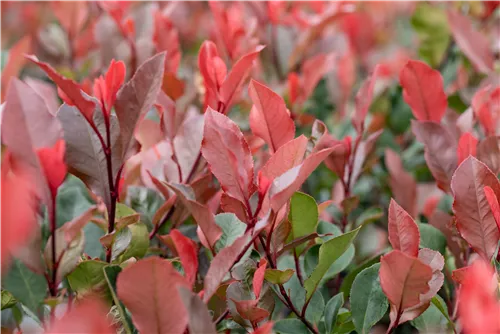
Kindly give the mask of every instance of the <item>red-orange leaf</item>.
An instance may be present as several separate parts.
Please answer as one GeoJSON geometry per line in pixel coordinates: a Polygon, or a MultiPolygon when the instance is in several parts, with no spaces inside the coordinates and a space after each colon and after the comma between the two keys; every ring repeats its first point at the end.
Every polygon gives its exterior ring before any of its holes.
{"type": "Polygon", "coordinates": [[[494,254],[500,237],[500,233],[498,229],[484,190],[484,186],[489,186],[498,198],[500,195],[500,183],[495,175],[490,171],[488,167],[474,157],[469,156],[456,170],[451,182],[451,187],[454,197],[453,210],[456,217],[456,226],[461,235],[471,246],[476,252],[486,260],[490,261],[494,254]]]}
{"type": "Polygon", "coordinates": [[[118,277],[117,282],[117,292],[120,299],[131,313],[134,324],[140,333],[182,334],[184,331],[188,322],[188,315],[178,291],[178,287],[183,287],[190,289],[189,283],[174,268],[170,261],[156,257],[149,257],[130,265],[123,270],[118,277]]]}
{"type": "Polygon", "coordinates": [[[403,88],[403,97],[406,103],[411,107],[413,114],[418,120],[425,121],[433,121],[439,123],[445,112],[447,107],[447,100],[443,85],[443,79],[439,71],[433,69],[421,61],[409,60],[400,73],[400,83],[403,88]]]}
{"type": "Polygon", "coordinates": [[[67,173],[67,167],[64,161],[65,147],[65,143],[63,140],[59,140],[53,147],[49,148],[43,148],[38,150],[37,152],[40,163],[45,175],[49,188],[51,191],[53,198],[56,196],[58,187],[61,185],[65,178],[67,173]]]}
{"type": "Polygon", "coordinates": [[[410,215],[392,199],[391,199],[388,216],[388,224],[389,240],[393,248],[402,252],[410,256],[418,256],[420,237],[418,226],[410,215]]]}
{"type": "Polygon", "coordinates": [[[249,94],[254,105],[251,111],[249,120],[252,131],[255,135],[265,140],[272,152],[276,152],[278,148],[293,139],[295,135],[295,125],[288,112],[283,98],[264,85],[256,81],[252,80],[249,87],[249,94]]]}
{"type": "Polygon", "coordinates": [[[267,266],[267,262],[265,259],[261,259],[258,269],[255,271],[253,279],[253,289],[256,299],[258,299],[259,298],[262,287],[264,281],[265,271],[267,266]]]}
{"type": "Polygon", "coordinates": [[[462,134],[459,140],[457,150],[457,156],[458,162],[457,160],[458,165],[462,163],[469,155],[474,156],[476,156],[476,148],[478,143],[478,139],[473,136],[470,132],[465,132],[467,133],[462,134]]]}
{"type": "Polygon", "coordinates": [[[364,123],[366,116],[368,112],[373,99],[374,87],[377,79],[380,74],[381,69],[381,65],[377,65],[373,71],[370,77],[364,81],[356,96],[356,106],[355,113],[352,120],[354,126],[358,133],[362,133],[364,128],[364,123]]]}
{"type": "Polygon", "coordinates": [[[192,287],[195,282],[198,269],[198,259],[196,246],[194,242],[190,239],[177,230],[173,230],[169,233],[173,241],[178,254],[181,260],[182,265],[185,273],[185,277],[192,287]]]}
{"type": "Polygon", "coordinates": [[[498,228],[500,232],[500,204],[496,195],[492,188],[488,186],[484,186],[484,192],[487,200],[489,204],[495,220],[498,228]]]}
{"type": "Polygon", "coordinates": [[[390,149],[386,149],[385,154],[385,163],[389,172],[390,176],[389,182],[394,198],[411,216],[415,216],[417,213],[417,183],[411,174],[405,170],[401,159],[399,155],[390,149]]]}

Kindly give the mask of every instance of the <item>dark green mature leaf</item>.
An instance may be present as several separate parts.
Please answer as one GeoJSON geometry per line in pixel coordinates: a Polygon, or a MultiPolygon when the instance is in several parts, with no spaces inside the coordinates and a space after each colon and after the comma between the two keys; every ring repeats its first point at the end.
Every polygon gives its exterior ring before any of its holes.
{"type": "Polygon", "coordinates": [[[349,273],[346,277],[344,277],[340,290],[342,292],[343,292],[346,297],[346,298],[350,296],[350,293],[352,285],[357,275],[363,270],[373,265],[374,264],[379,262],[382,255],[383,254],[378,254],[378,255],[364,262],[357,267],[351,271],[349,273]]]}
{"type": "Polygon", "coordinates": [[[357,332],[362,334],[370,332],[371,327],[379,321],[383,317],[387,310],[389,304],[387,298],[380,287],[379,272],[380,264],[378,263],[368,268],[365,269],[358,274],[355,279],[352,286],[350,298],[352,316],[357,332]]]}
{"type": "MultiPolygon", "coordinates": [[[[411,321],[411,324],[421,332],[424,333],[441,333],[446,332],[448,321],[439,308],[432,302],[425,312],[415,319],[411,321]]],[[[435,298],[439,304],[443,305],[444,310],[446,315],[449,314],[447,308],[444,302],[440,296],[436,295],[433,299],[435,298]]]]}
{"type": "Polygon", "coordinates": [[[111,265],[103,268],[104,276],[105,279],[114,302],[117,308],[121,318],[123,326],[127,334],[136,333],[138,332],[133,325],[130,315],[127,313],[123,304],[119,299],[117,295],[116,288],[116,282],[118,275],[122,270],[121,266],[115,265],[111,265]]]}
{"type": "Polygon", "coordinates": [[[360,228],[357,229],[332,239],[321,245],[319,252],[319,260],[317,266],[309,278],[305,280],[304,285],[307,292],[306,295],[306,300],[310,299],[312,295],[317,288],[323,277],[327,272],[330,267],[349,247],[359,232],[360,228]]]}
{"type": "Polygon", "coordinates": [[[277,321],[274,326],[273,329],[277,334],[287,334],[306,333],[310,333],[309,329],[306,326],[302,321],[298,319],[291,318],[289,319],[285,319],[277,321]]]}
{"type": "Polygon", "coordinates": [[[133,77],[118,90],[115,106],[116,115],[117,115],[120,127],[121,145],[123,149],[122,155],[122,159],[126,160],[127,154],[134,140],[133,134],[137,123],[140,118],[146,115],[155,102],[161,88],[164,69],[165,56],[165,52],[156,55],[145,61],[137,70],[133,77]]]}
{"type": "Polygon", "coordinates": [[[445,251],[447,243],[446,238],[443,233],[433,226],[428,224],[419,223],[420,237],[420,244],[421,248],[429,248],[433,250],[438,251],[443,255],[445,255],[445,251]]]}
{"type": "MultiPolygon", "coordinates": [[[[290,240],[292,240],[315,233],[318,222],[318,207],[314,198],[306,194],[297,191],[291,198],[290,207],[289,220],[291,223],[291,227],[290,240]]],[[[296,252],[299,253],[304,249],[304,245],[296,246],[296,252]]]]}
{"type": "Polygon", "coordinates": [[[344,297],[342,292],[341,292],[330,299],[325,308],[324,313],[324,320],[326,328],[326,333],[330,334],[335,326],[337,319],[337,315],[340,309],[344,303],[344,297]]]}
{"type": "Polygon", "coordinates": [[[30,270],[18,260],[14,260],[12,266],[8,272],[7,276],[3,278],[2,286],[18,300],[34,313],[37,313],[46,296],[48,288],[46,280],[43,276],[35,273],[30,270]]]}

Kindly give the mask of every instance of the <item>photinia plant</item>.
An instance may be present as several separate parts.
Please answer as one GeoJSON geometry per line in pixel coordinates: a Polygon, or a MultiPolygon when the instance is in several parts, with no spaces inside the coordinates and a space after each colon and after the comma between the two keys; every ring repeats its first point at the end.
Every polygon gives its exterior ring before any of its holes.
{"type": "Polygon", "coordinates": [[[500,267],[500,96],[498,47],[500,11],[496,2],[445,3],[311,2],[50,2],[3,2],[2,21],[1,181],[2,229],[1,251],[2,333],[285,333],[500,333],[499,271],[500,267]]]}

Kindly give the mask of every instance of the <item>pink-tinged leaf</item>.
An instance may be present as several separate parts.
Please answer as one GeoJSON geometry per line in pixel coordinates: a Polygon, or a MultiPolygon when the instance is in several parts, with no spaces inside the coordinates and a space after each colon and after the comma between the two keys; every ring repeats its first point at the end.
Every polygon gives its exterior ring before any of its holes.
{"type": "Polygon", "coordinates": [[[216,329],[206,304],[194,293],[184,287],[180,286],[178,289],[181,299],[187,311],[189,317],[188,322],[189,334],[217,334],[216,329]]]}
{"type": "Polygon", "coordinates": [[[271,153],[275,152],[286,143],[295,138],[295,126],[286,107],[284,100],[280,96],[264,85],[256,81],[252,80],[249,87],[249,94],[254,105],[250,113],[250,117],[249,121],[253,134],[265,140],[270,149],[271,153]]]}
{"type": "Polygon", "coordinates": [[[267,266],[267,262],[265,259],[261,259],[258,269],[255,271],[253,279],[253,289],[256,299],[259,299],[260,295],[260,294],[264,280],[265,272],[267,266]]]}
{"type": "Polygon", "coordinates": [[[76,37],[83,27],[86,21],[89,14],[89,3],[82,1],[74,1],[70,2],[54,2],[50,3],[52,11],[58,20],[60,25],[70,37],[70,42],[72,42],[71,39],[76,37]]]}
{"type": "Polygon", "coordinates": [[[276,178],[274,180],[269,190],[271,204],[271,208],[276,212],[282,207],[301,186],[308,177],[333,150],[333,148],[329,148],[314,153],[310,155],[299,165],[295,166],[276,178]]]}
{"type": "Polygon", "coordinates": [[[253,166],[253,159],[246,141],[238,126],[226,116],[219,113],[209,108],[205,114],[205,118],[204,131],[202,145],[202,153],[208,164],[211,171],[219,181],[223,190],[229,195],[246,204],[255,189],[253,166]]]}
{"type": "Polygon", "coordinates": [[[218,102],[220,101],[219,92],[219,87],[221,87],[227,75],[227,69],[225,63],[219,56],[216,45],[211,41],[204,41],[200,49],[198,59],[198,65],[204,82],[205,90],[205,99],[204,108],[209,107],[216,109],[220,107],[218,102]]]}
{"type": "Polygon", "coordinates": [[[54,323],[51,323],[50,327],[47,332],[49,334],[72,333],[92,333],[109,334],[116,333],[116,329],[110,322],[107,316],[109,311],[102,301],[95,299],[85,299],[78,302],[59,319],[55,319],[54,323]]]}
{"type": "Polygon", "coordinates": [[[230,299],[234,302],[237,311],[242,318],[248,320],[252,323],[257,323],[269,317],[270,313],[266,310],[257,306],[258,300],[242,300],[238,301],[233,299],[230,299]]]}
{"type": "Polygon", "coordinates": [[[57,92],[57,88],[53,84],[46,81],[35,78],[29,77],[24,78],[24,82],[34,90],[44,100],[49,112],[53,115],[55,115],[58,109],[60,104],[57,92]]]}
{"type": "Polygon", "coordinates": [[[467,270],[467,274],[463,279],[458,298],[458,315],[462,326],[465,333],[500,333],[500,304],[495,293],[498,288],[498,283],[492,267],[487,262],[477,261],[467,270]],[[497,283],[492,285],[487,282],[497,283]]]}
{"type": "Polygon", "coordinates": [[[164,67],[165,53],[160,53],[145,61],[137,70],[132,78],[125,84],[121,88],[117,93],[115,107],[116,115],[118,119],[120,127],[120,134],[123,151],[122,155],[125,159],[133,143],[134,132],[137,124],[153,106],[161,89],[164,67]]]}
{"type": "Polygon", "coordinates": [[[10,83],[7,91],[6,102],[3,109],[1,126],[2,140],[2,144],[8,148],[15,162],[23,163],[24,167],[29,169],[25,171],[33,176],[38,194],[49,208],[52,206],[51,195],[48,185],[45,180],[44,173],[35,150],[47,147],[53,147],[62,136],[61,124],[48,110],[42,98],[30,87],[18,79],[14,78],[10,83]]]}
{"type": "Polygon", "coordinates": [[[478,139],[471,134],[470,132],[465,132],[467,133],[462,134],[459,140],[457,150],[457,160],[458,158],[457,164],[459,165],[469,156],[476,156],[476,150],[478,142],[478,139]]]}
{"type": "Polygon", "coordinates": [[[203,299],[206,304],[216,291],[223,280],[235,263],[248,244],[250,238],[248,232],[234,241],[231,245],[224,248],[213,258],[204,281],[204,294],[203,299]]]}
{"type": "Polygon", "coordinates": [[[65,240],[68,245],[75,239],[85,226],[86,224],[90,222],[96,210],[97,206],[93,205],[81,214],[73,219],[69,222],[65,223],[62,228],[64,230],[64,234],[65,240]]]}
{"type": "Polygon", "coordinates": [[[390,149],[386,149],[385,154],[385,164],[388,169],[390,177],[389,183],[395,200],[401,204],[402,208],[408,212],[414,218],[417,214],[417,185],[413,176],[404,169],[403,164],[399,155],[390,149]]]}
{"type": "Polygon", "coordinates": [[[252,68],[253,63],[257,58],[260,52],[265,46],[260,45],[256,47],[255,51],[249,53],[241,57],[234,65],[224,81],[220,89],[220,99],[223,104],[223,110],[218,110],[226,115],[229,111],[232,103],[241,89],[242,85],[248,77],[252,68]]]}
{"type": "Polygon", "coordinates": [[[73,105],[77,107],[80,112],[84,115],[88,122],[92,123],[93,119],[93,114],[96,107],[95,101],[88,98],[88,97],[82,90],[78,83],[64,77],[55,71],[49,64],[39,61],[36,56],[26,56],[26,58],[39,66],[49,77],[64,93],[71,103],[73,105]]]}
{"type": "Polygon", "coordinates": [[[500,232],[500,205],[497,197],[495,193],[491,187],[487,186],[484,187],[484,192],[487,200],[490,206],[490,208],[492,212],[496,223],[499,230],[500,232]]]}
{"type": "MultiPolygon", "coordinates": [[[[396,314],[401,313],[406,309],[420,304],[420,296],[429,292],[430,289],[429,284],[433,274],[432,268],[416,257],[409,256],[398,250],[394,250],[381,258],[381,265],[379,273],[381,287],[383,291],[388,298],[391,304],[391,309],[394,308],[396,314]]],[[[391,326],[397,325],[392,321],[391,326]]]]}
{"type": "Polygon", "coordinates": [[[260,172],[267,180],[273,180],[284,173],[288,170],[298,165],[303,161],[305,152],[306,152],[308,140],[304,135],[302,135],[288,142],[279,148],[269,159],[261,169],[260,172]]]}
{"type": "MultiPolygon", "coordinates": [[[[106,156],[104,150],[98,137],[92,128],[75,106],[73,107],[63,104],[58,111],[57,116],[62,125],[64,133],[64,139],[66,143],[66,153],[65,160],[67,164],[80,179],[85,182],[90,189],[97,195],[102,197],[109,211],[111,206],[111,200],[109,192],[109,182],[107,169],[106,156]]],[[[113,113],[109,118],[110,126],[113,175],[112,179],[114,180],[122,163],[121,155],[122,149],[119,134],[119,125],[116,117],[113,113]]],[[[106,132],[106,126],[103,114],[98,108],[93,117],[93,122],[103,138],[105,138],[106,132]]]]}
{"type": "MultiPolygon", "coordinates": [[[[420,295],[420,303],[414,306],[404,310],[399,321],[399,324],[415,319],[423,313],[429,306],[433,297],[438,293],[444,282],[444,275],[441,271],[444,266],[444,259],[440,252],[425,248],[419,251],[418,258],[425,264],[431,267],[433,272],[431,280],[428,283],[430,290],[426,293],[420,295]]],[[[397,315],[395,305],[391,305],[391,310],[390,314],[391,322],[395,322],[397,315]]]]}
{"type": "MultiPolygon", "coordinates": [[[[273,329],[274,323],[273,321],[269,321],[262,325],[252,332],[252,334],[271,334],[273,329]]],[[[272,3],[277,1],[272,1],[268,3],[272,3]]]]}
{"type": "Polygon", "coordinates": [[[356,107],[352,122],[354,126],[358,133],[362,133],[364,129],[364,123],[366,116],[373,101],[374,88],[381,71],[381,65],[377,65],[373,71],[370,77],[364,81],[361,87],[358,91],[356,95],[356,107]]]}
{"type": "Polygon", "coordinates": [[[198,258],[197,249],[195,243],[190,239],[177,230],[172,230],[170,234],[182,264],[187,282],[192,286],[193,286],[195,282],[198,269],[198,258]]]}
{"type": "Polygon", "coordinates": [[[201,229],[210,247],[213,247],[222,234],[221,228],[215,223],[215,219],[213,214],[208,207],[197,202],[193,189],[187,185],[177,184],[169,184],[169,187],[175,192],[177,196],[187,208],[192,215],[198,225],[201,229]]]}
{"type": "Polygon", "coordinates": [[[313,92],[321,78],[334,67],[334,53],[326,54],[322,53],[317,55],[310,58],[305,61],[301,68],[302,72],[301,78],[302,80],[300,102],[302,103],[306,101],[310,96],[313,92]]]}
{"type": "Polygon", "coordinates": [[[361,174],[363,170],[364,164],[367,158],[373,151],[376,143],[383,131],[383,129],[381,129],[371,134],[363,141],[359,145],[355,155],[352,169],[351,174],[351,190],[361,174]]]}
{"type": "Polygon", "coordinates": [[[400,73],[400,83],[403,89],[403,97],[405,101],[411,108],[416,119],[422,121],[431,121],[439,123],[447,109],[447,98],[443,86],[443,79],[439,71],[433,69],[421,61],[409,60],[400,73]]]}
{"type": "Polygon", "coordinates": [[[59,140],[53,147],[46,148],[42,148],[37,150],[37,154],[48,185],[54,199],[57,194],[57,190],[64,180],[66,176],[67,172],[67,167],[64,161],[65,149],[65,143],[63,140],[59,140]]]}
{"type": "Polygon", "coordinates": [[[412,121],[412,130],[418,140],[425,145],[425,158],[428,167],[436,181],[438,187],[445,192],[450,192],[450,182],[457,165],[457,160],[456,156],[457,152],[455,139],[450,134],[442,125],[434,122],[422,121],[412,121]]]}
{"type": "Polygon", "coordinates": [[[455,257],[456,262],[458,267],[463,266],[462,253],[463,247],[465,242],[459,235],[454,223],[452,216],[438,209],[429,217],[429,224],[433,226],[442,232],[445,236],[447,241],[447,245],[450,250],[455,257]]]}
{"type": "Polygon", "coordinates": [[[471,62],[477,71],[489,75],[493,70],[494,58],[488,38],[483,34],[479,32],[474,28],[470,18],[455,11],[456,10],[447,10],[448,20],[454,39],[461,50],[471,62]]]}
{"type": "Polygon", "coordinates": [[[130,265],[123,270],[118,277],[117,282],[117,295],[131,313],[133,322],[139,332],[143,333],[182,334],[184,331],[188,322],[188,315],[178,291],[178,287],[184,287],[190,291],[190,284],[179,274],[168,260],[157,257],[149,257],[130,265]]]}
{"type": "Polygon", "coordinates": [[[141,146],[141,149],[145,151],[162,141],[164,138],[161,128],[161,125],[157,122],[150,119],[144,118],[139,124],[135,134],[135,137],[141,146]]]}
{"type": "MultiPolygon", "coordinates": [[[[3,156],[1,170],[1,203],[2,207],[1,216],[1,263],[2,271],[6,272],[9,266],[12,253],[22,248],[28,244],[38,228],[37,219],[38,205],[36,192],[30,179],[32,176],[22,171],[14,173],[10,170],[9,161],[10,157],[7,151],[3,156]]],[[[38,248],[38,255],[40,251],[38,248]]]]}
{"type": "Polygon", "coordinates": [[[27,35],[19,40],[10,48],[9,53],[6,64],[2,70],[1,77],[1,100],[2,104],[5,101],[6,91],[9,85],[11,78],[17,76],[26,62],[26,60],[22,55],[29,53],[31,48],[31,36],[27,35]]]}
{"type": "Polygon", "coordinates": [[[179,127],[173,142],[174,148],[178,163],[179,163],[182,175],[182,180],[186,182],[191,172],[200,153],[203,136],[204,120],[203,115],[196,115],[185,120],[179,127]]]}
{"type": "Polygon", "coordinates": [[[243,222],[248,223],[248,218],[247,211],[244,204],[242,203],[238,200],[230,196],[225,193],[222,193],[220,200],[220,206],[221,208],[224,212],[233,213],[237,216],[239,220],[243,222]]]}
{"type": "Polygon", "coordinates": [[[419,251],[420,237],[418,226],[410,215],[392,199],[391,199],[388,216],[388,226],[389,240],[393,248],[401,251],[407,255],[416,257],[419,251]]]}
{"type": "Polygon", "coordinates": [[[463,267],[452,271],[452,278],[456,283],[463,284],[464,279],[469,275],[470,275],[469,272],[471,268],[470,266],[466,266],[468,267],[463,267]]]}
{"type": "Polygon", "coordinates": [[[494,255],[500,236],[500,232],[496,225],[495,220],[484,191],[484,186],[489,186],[498,198],[500,195],[500,183],[496,176],[490,171],[488,167],[474,157],[470,156],[457,168],[451,182],[451,187],[454,197],[453,208],[456,218],[456,226],[461,235],[479,255],[489,262],[494,255]]]}
{"type": "Polygon", "coordinates": [[[493,173],[498,175],[500,172],[500,137],[496,136],[490,136],[480,141],[477,147],[477,158],[484,163],[491,169],[493,173]]]}

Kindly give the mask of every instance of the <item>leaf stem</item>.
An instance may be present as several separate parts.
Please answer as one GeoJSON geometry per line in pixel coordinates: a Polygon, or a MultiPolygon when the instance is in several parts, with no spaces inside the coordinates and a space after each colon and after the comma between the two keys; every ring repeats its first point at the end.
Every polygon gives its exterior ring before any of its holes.
{"type": "MultiPolygon", "coordinates": [[[[105,154],[106,160],[108,179],[109,192],[110,200],[110,205],[108,208],[108,234],[110,234],[114,231],[115,227],[115,221],[117,194],[115,187],[113,175],[112,162],[111,136],[110,121],[106,116],[107,114],[105,109],[103,109],[106,131],[106,139],[107,143],[103,148],[105,154]]],[[[106,250],[106,262],[111,263],[112,249],[110,248],[106,250]]],[[[105,108],[104,104],[102,108],[105,108]]]]}

